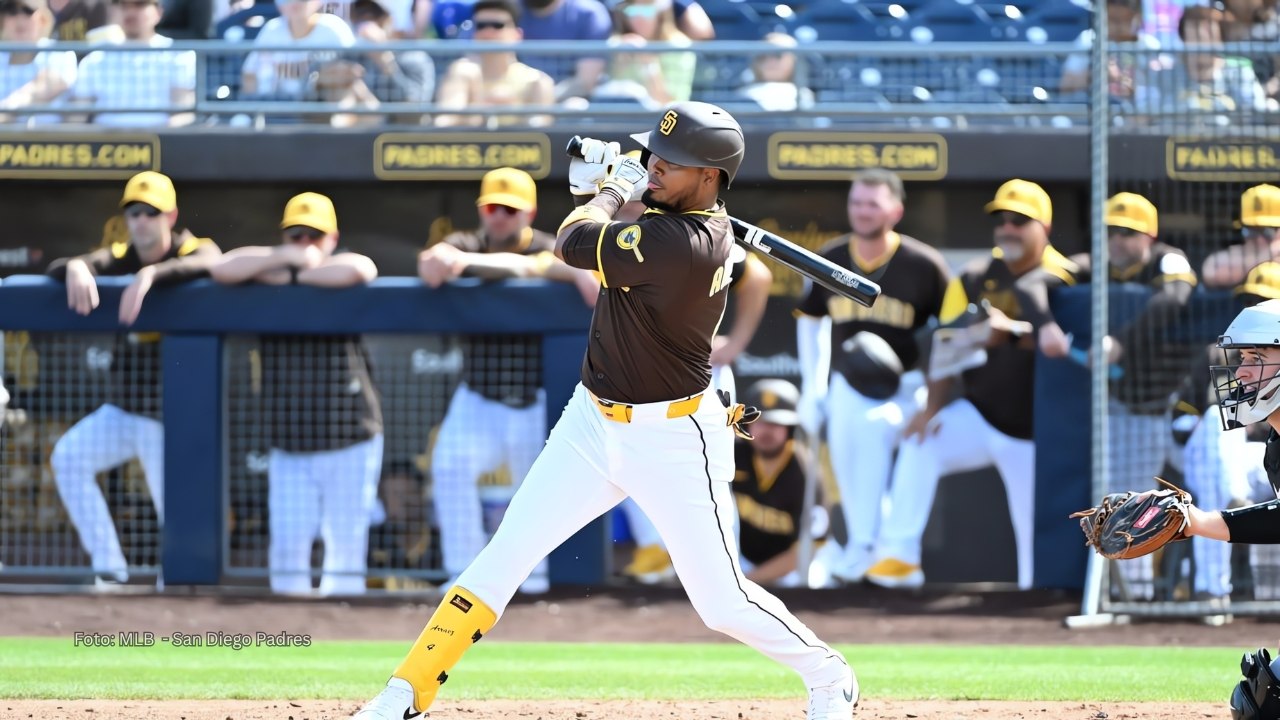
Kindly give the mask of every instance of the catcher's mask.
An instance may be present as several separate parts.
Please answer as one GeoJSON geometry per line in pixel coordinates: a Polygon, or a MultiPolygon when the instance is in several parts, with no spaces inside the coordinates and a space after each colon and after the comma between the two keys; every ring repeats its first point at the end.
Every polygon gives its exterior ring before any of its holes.
{"type": "Polygon", "coordinates": [[[1280,684],[1277,680],[1275,665],[1280,662],[1273,663],[1268,650],[1261,647],[1256,653],[1243,655],[1240,669],[1245,678],[1234,687],[1230,700],[1230,706],[1233,720],[1280,720],[1280,684]]]}
{"type": "Polygon", "coordinates": [[[692,167],[710,167],[719,169],[725,173],[725,187],[729,187],[741,164],[745,153],[745,143],[740,125],[730,114],[717,106],[701,102],[688,101],[672,104],[662,113],[653,131],[631,135],[644,148],[640,160],[647,169],[651,153],[670,163],[692,167]]]}
{"type": "Polygon", "coordinates": [[[1217,345],[1222,352],[1222,363],[1210,366],[1211,382],[1217,397],[1224,429],[1229,430],[1265,420],[1280,407],[1280,300],[1268,300],[1241,311],[1219,339],[1217,345]],[[1268,349],[1277,349],[1271,358],[1266,357],[1268,349]]]}

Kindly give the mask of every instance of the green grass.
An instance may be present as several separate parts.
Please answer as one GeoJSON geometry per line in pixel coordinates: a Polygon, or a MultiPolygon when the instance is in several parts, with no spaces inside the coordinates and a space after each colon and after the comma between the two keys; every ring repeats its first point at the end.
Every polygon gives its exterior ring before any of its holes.
{"type": "MultiPolygon", "coordinates": [[[[364,699],[381,686],[407,647],[407,643],[319,642],[304,648],[175,648],[161,642],[150,648],[76,647],[70,638],[0,639],[0,698],[76,698],[155,699],[190,698],[269,699],[364,699]]],[[[1193,648],[848,645],[841,647],[854,665],[866,696],[884,699],[940,699],[1221,702],[1238,676],[1239,649],[1193,648]]],[[[792,672],[737,644],[566,644],[482,643],[469,652],[441,694],[446,698],[578,699],[611,698],[691,699],[803,697],[803,685],[792,672]]]]}

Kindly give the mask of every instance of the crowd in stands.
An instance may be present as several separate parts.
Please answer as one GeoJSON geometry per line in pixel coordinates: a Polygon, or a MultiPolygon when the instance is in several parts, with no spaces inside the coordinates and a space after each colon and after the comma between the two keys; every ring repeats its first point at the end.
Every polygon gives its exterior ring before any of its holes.
{"type": "MultiPolygon", "coordinates": [[[[594,104],[645,111],[692,97],[741,110],[792,111],[830,102],[920,105],[954,103],[1084,103],[1088,97],[1091,10],[1082,0],[806,0],[790,5],[758,0],[97,0],[2,0],[0,42],[42,46],[38,52],[0,51],[0,120],[27,125],[78,121],[139,127],[214,122],[223,117],[217,111],[194,115],[197,87],[203,87],[204,101],[251,101],[276,122],[320,122],[339,127],[386,122],[463,126],[547,125],[552,116],[535,112],[497,113],[503,107],[586,109],[594,104]],[[865,42],[935,43],[957,41],[982,45],[970,58],[852,52],[865,42]],[[447,40],[511,44],[526,41],[588,41],[610,49],[590,52],[449,50],[447,40]],[[227,50],[214,50],[198,60],[194,51],[129,51],[128,47],[168,48],[176,39],[221,39],[227,50]],[[1076,43],[1077,52],[1005,58],[987,50],[1048,43],[1076,43]],[[850,43],[846,52],[805,52],[815,40],[850,43]],[[386,103],[422,105],[424,112],[377,113],[386,103]],[[384,43],[431,39],[422,49],[378,49],[384,43]],[[59,50],[62,41],[102,44],[102,50],[59,50]],[[755,50],[725,50],[722,40],[758,42],[755,50]],[[298,103],[324,102],[324,113],[297,112],[298,103]],[[465,108],[475,114],[440,112],[465,108]]],[[[1280,35],[1280,23],[1272,0],[1220,0],[1214,6],[1186,0],[1106,0],[1110,39],[1130,46],[1111,55],[1108,71],[1110,95],[1120,113],[1147,115],[1202,112],[1230,119],[1276,109],[1280,86],[1275,57],[1261,44],[1280,35]],[[1216,46],[1237,41],[1257,41],[1258,52],[1214,51],[1216,46]]]]}

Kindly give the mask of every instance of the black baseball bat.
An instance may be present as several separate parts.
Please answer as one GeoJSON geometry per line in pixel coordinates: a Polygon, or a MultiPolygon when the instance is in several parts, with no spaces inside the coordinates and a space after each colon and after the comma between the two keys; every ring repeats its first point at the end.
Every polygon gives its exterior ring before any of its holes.
{"type": "MultiPolygon", "coordinates": [[[[866,307],[872,307],[882,291],[878,284],[806,249],[780,236],[734,217],[728,217],[737,243],[767,256],[836,294],[846,297],[866,307]]],[[[566,154],[571,157],[582,158],[581,137],[573,136],[566,147],[566,154]]]]}

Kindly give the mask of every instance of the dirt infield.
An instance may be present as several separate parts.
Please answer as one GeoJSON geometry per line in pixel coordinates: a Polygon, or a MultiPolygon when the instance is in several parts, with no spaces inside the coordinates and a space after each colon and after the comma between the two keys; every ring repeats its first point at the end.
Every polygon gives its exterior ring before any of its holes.
{"type": "MultiPolygon", "coordinates": [[[[495,701],[441,704],[423,718],[463,718],[470,720],[635,720],[640,717],[655,720],[796,720],[804,714],[802,701],[747,701],[653,702],[631,701],[596,702],[544,701],[535,702],[495,701]]],[[[95,720],[314,720],[335,720],[348,717],[358,709],[358,704],[320,701],[277,702],[261,701],[140,702],[136,701],[0,701],[1,718],[91,718],[95,720]]],[[[1123,720],[1139,718],[1174,718],[1189,720],[1230,716],[1224,706],[1211,704],[1123,703],[1037,703],[943,701],[894,702],[867,701],[858,708],[857,720],[1123,720]]]]}
{"type": "MultiPolygon", "coordinates": [[[[1066,630],[1061,619],[1078,611],[1079,598],[1064,593],[896,593],[867,587],[840,591],[779,593],[788,606],[823,638],[834,643],[1017,644],[1096,645],[1105,631],[1105,644],[1164,646],[1224,646],[1245,649],[1273,643],[1280,631],[1277,623],[1246,618],[1222,627],[1209,627],[1194,621],[1134,624],[1099,630],[1066,630]]],[[[412,640],[436,604],[434,599],[363,598],[349,602],[171,594],[160,596],[0,595],[0,636],[67,636],[76,631],[113,633],[122,630],[309,634],[315,639],[412,640]]],[[[616,642],[725,640],[702,625],[681,590],[673,588],[569,588],[535,599],[517,597],[489,638],[500,641],[616,642]]],[[[444,702],[428,715],[434,718],[549,720],[795,720],[803,716],[803,699],[669,702],[512,701],[444,702]]],[[[251,720],[256,719],[327,720],[349,717],[359,705],[350,701],[0,701],[0,719],[75,717],[99,720],[251,720]]],[[[1117,720],[1135,718],[1228,718],[1224,704],[883,701],[866,698],[857,719],[894,720],[1117,720]]]]}

